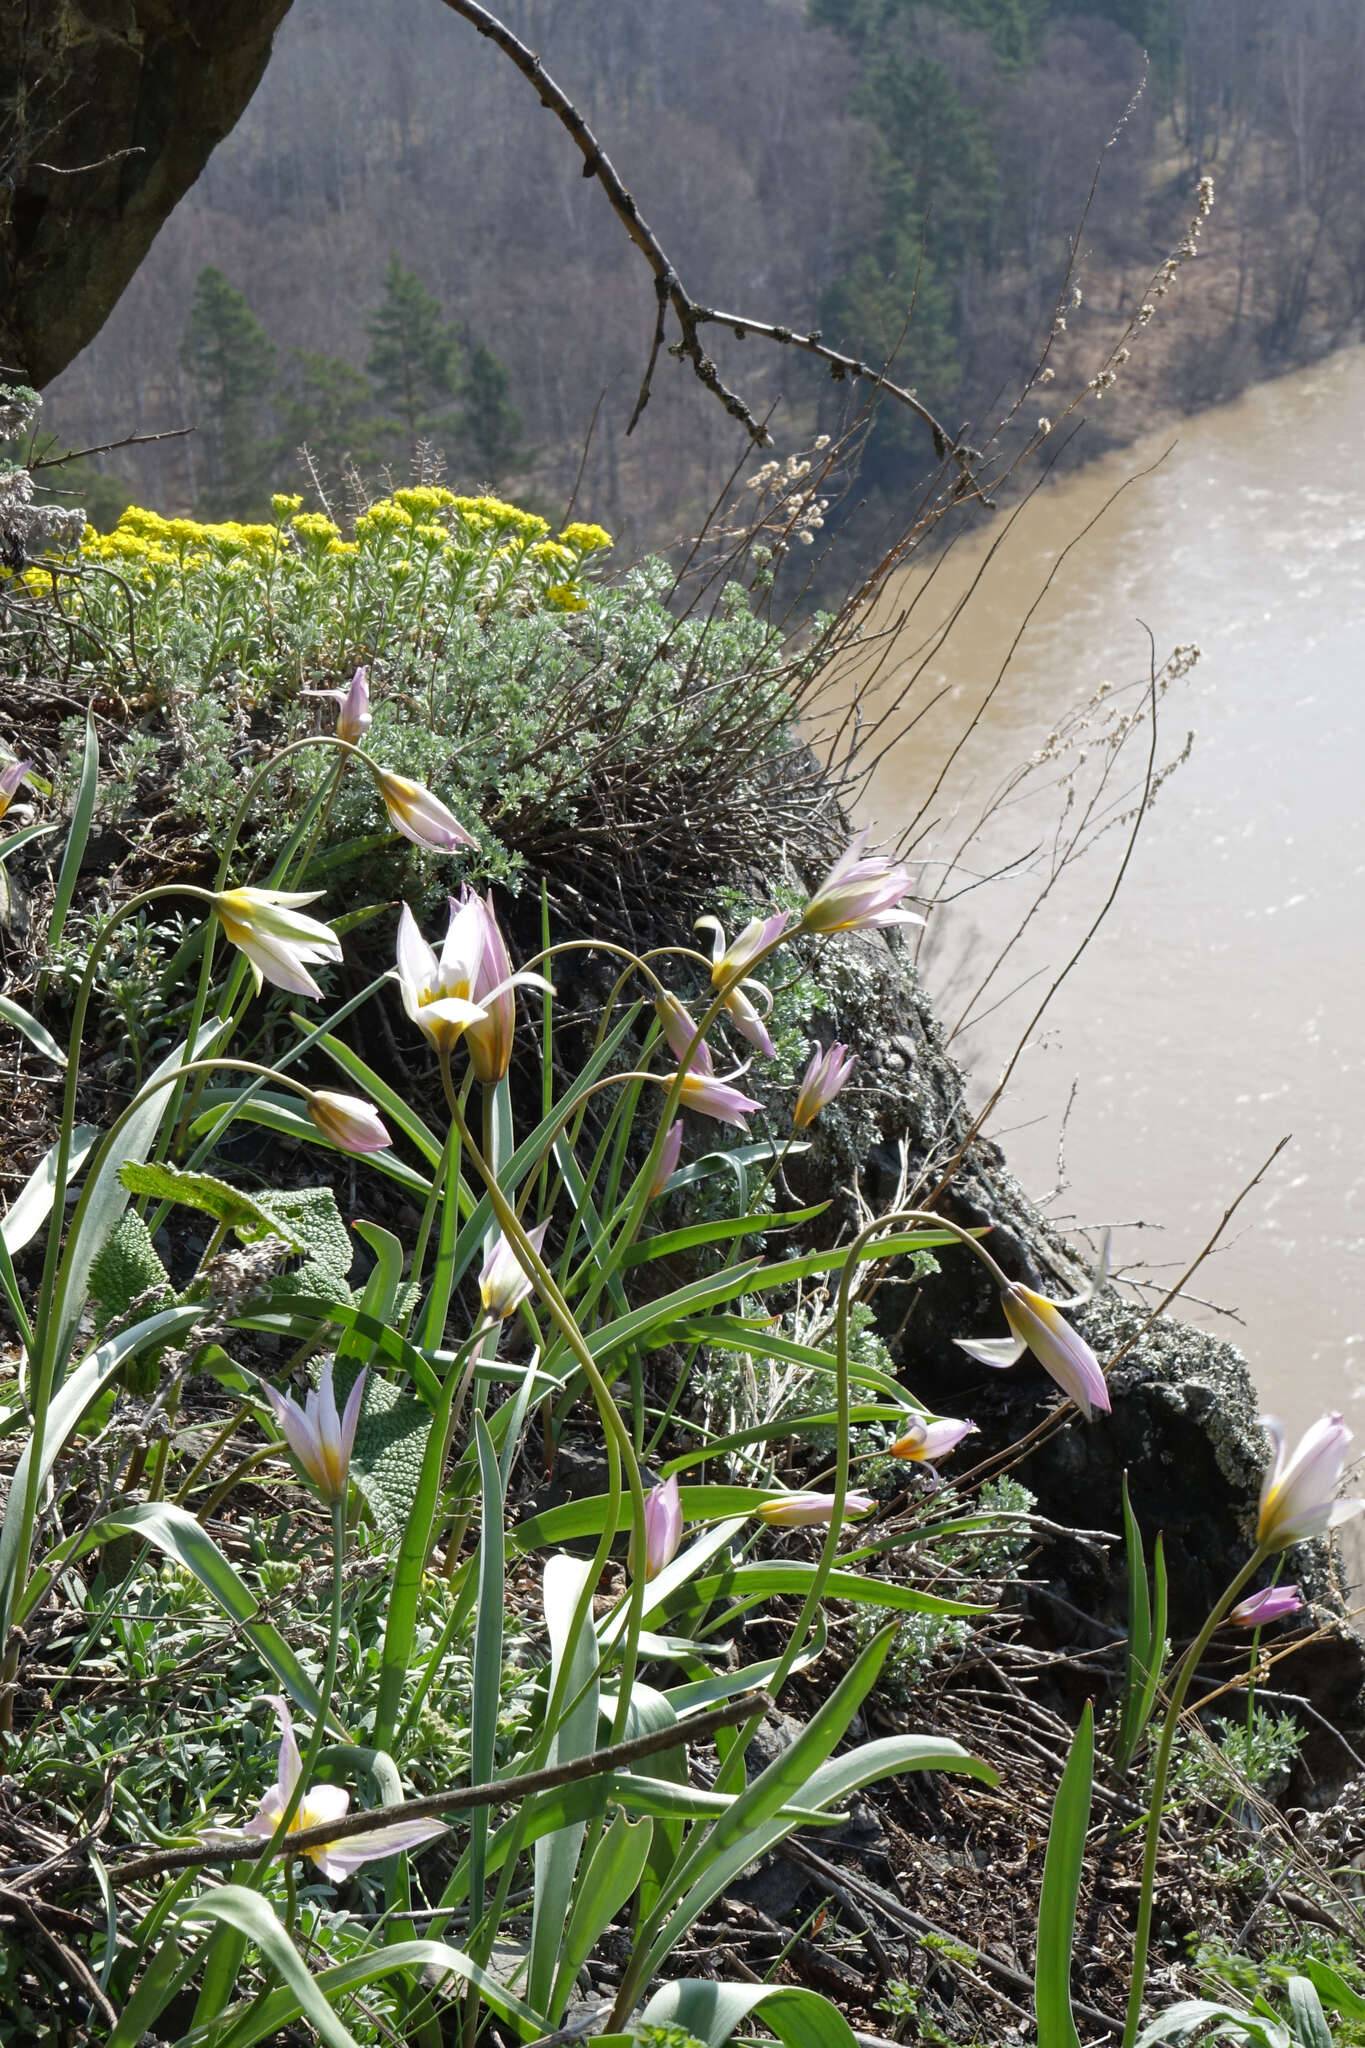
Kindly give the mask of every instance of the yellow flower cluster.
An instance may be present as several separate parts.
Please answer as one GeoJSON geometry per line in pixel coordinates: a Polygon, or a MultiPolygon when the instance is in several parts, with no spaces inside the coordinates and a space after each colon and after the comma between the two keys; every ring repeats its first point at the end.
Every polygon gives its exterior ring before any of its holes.
{"type": "Polygon", "coordinates": [[[437,512],[455,505],[457,501],[455,494],[443,487],[431,486],[404,487],[393,493],[393,501],[414,520],[428,519],[437,512]]]}
{"type": "Polygon", "coordinates": [[[93,526],[86,526],[80,551],[95,560],[120,561],[132,567],[198,564],[210,553],[224,560],[243,557],[267,562],[278,548],[278,530],[271,525],[234,522],[207,524],[184,518],[169,518],[145,508],[130,505],[110,534],[100,535],[93,526]]]}
{"type": "Polygon", "coordinates": [[[526,542],[536,541],[549,532],[549,526],[546,520],[508,502],[490,496],[456,497],[452,506],[466,525],[476,531],[507,531],[526,542]]]}
{"type": "Polygon", "coordinates": [[[609,548],[613,545],[612,537],[601,525],[579,522],[572,522],[564,528],[561,537],[564,543],[581,555],[609,548]]]}

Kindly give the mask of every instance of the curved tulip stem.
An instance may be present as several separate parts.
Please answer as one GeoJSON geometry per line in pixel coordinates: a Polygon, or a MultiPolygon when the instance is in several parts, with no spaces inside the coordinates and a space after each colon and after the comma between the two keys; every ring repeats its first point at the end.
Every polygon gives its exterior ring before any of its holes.
{"type": "Polygon", "coordinates": [[[248,1889],[262,1888],[273,1860],[284,1844],[314,1773],[322,1749],[328,1738],[328,1723],[335,1686],[341,1627],[346,1524],[346,1491],[332,1503],[332,1589],[326,1659],[319,1694],[319,1707],[308,1742],[302,1756],[298,1776],[266,1848],[247,1881],[248,1889]]]}
{"type": "Polygon", "coordinates": [[[1157,1749],[1145,1838],[1131,1985],[1121,2048],[1134,2048],[1140,2021],[1151,1932],[1156,1866],[1167,1780],[1174,1737],[1191,1682],[1216,1629],[1268,1553],[1260,1545],[1220,1597],[1200,1631],[1177,1666],[1157,1749]]]}
{"type": "MultiPolygon", "coordinates": [[[[575,1318],[546,1262],[537,1251],[491,1167],[474,1141],[451,1072],[449,1051],[441,1052],[441,1072],[451,1117],[459,1130],[461,1142],[485,1186],[494,1215],[525,1273],[529,1276],[590,1386],[604,1427],[618,1451],[630,1494],[632,1526],[639,1555],[645,1544],[645,1493],[633,1439],[575,1318]]],[[[626,1625],[621,1638],[621,1671],[613,1740],[622,1739],[629,1708],[643,1620],[645,1583],[643,1577],[630,1582],[626,1625]]]]}

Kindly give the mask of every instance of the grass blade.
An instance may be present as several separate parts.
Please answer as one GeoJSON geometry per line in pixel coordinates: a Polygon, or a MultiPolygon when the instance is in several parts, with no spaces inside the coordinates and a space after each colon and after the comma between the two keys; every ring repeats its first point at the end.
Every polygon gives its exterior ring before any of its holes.
{"type": "Polygon", "coordinates": [[[1093,1771],[1093,1707],[1087,1703],[1057,1792],[1048,1839],[1040,1906],[1035,1975],[1035,2006],[1039,2048],[1081,2048],[1071,2004],[1071,1965],[1079,1889],[1090,1813],[1093,1771]]]}

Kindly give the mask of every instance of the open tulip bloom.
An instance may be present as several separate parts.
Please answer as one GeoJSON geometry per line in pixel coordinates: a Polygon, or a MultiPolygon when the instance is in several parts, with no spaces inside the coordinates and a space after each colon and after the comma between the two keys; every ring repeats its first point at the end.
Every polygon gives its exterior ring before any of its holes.
{"type": "MultiPolygon", "coordinates": [[[[740,982],[745,979],[749,965],[785,932],[792,919],[785,911],[763,920],[753,919],[730,945],[726,945],[724,930],[718,919],[708,915],[698,920],[695,929],[709,928],[713,934],[712,984],[718,992],[724,991],[725,1008],[738,1032],[767,1057],[775,1058],[775,1049],[763,1015],[740,982]]],[[[764,983],[754,981],[751,986],[771,1005],[771,995],[764,983]]]]}
{"type": "Polygon", "coordinates": [[[1005,1315],[1013,1335],[1006,1339],[955,1339],[957,1345],[978,1362],[999,1370],[1016,1364],[1027,1349],[1090,1421],[1095,1411],[1110,1412],[1111,1404],[1105,1376],[1091,1348],[1067,1320],[1056,1303],[1019,1283],[1005,1282],[1001,1296],[1005,1315]]]}
{"type": "Polygon", "coordinates": [[[397,940],[397,969],[402,1001],[407,1014],[442,1055],[450,1052],[468,1027],[489,1022],[502,995],[521,983],[553,992],[550,983],[541,974],[524,970],[489,985],[483,971],[490,914],[483,902],[470,891],[461,899],[450,898],[448,928],[439,959],[420,931],[408,904],[402,905],[397,940]]]}
{"type": "Polygon", "coordinates": [[[1337,1499],[1336,1494],[1353,1436],[1337,1411],[1314,1422],[1291,1454],[1282,1424],[1271,1416],[1260,1421],[1273,1443],[1273,1459],[1262,1486],[1256,1539],[1261,1550],[1273,1551],[1322,1534],[1357,1515],[1365,1506],[1363,1498],[1337,1499]]]}
{"type": "Polygon", "coordinates": [[[685,1072],[682,1077],[681,1103],[684,1108],[748,1132],[747,1115],[762,1106],[759,1100],[747,1097],[731,1083],[744,1072],[742,1067],[735,1075],[723,1080],[710,1073],[685,1072]]]}
{"type": "Polygon", "coordinates": [[[851,1075],[856,1059],[841,1042],[836,1041],[826,1050],[817,1046],[810,1059],[799,1087],[793,1111],[793,1123],[798,1129],[806,1127],[836,1097],[851,1075]]]}
{"type": "MultiPolygon", "coordinates": [[[[326,1877],[336,1882],[348,1877],[365,1864],[416,1848],[444,1832],[442,1823],[434,1818],[395,1822],[307,1849],[306,1854],[326,1877]]],[[[258,1811],[241,1831],[244,1836],[270,1840],[298,1785],[302,1764],[289,1709],[282,1696],[266,1695],[281,1728],[276,1783],[265,1793],[258,1811]]],[[[284,1852],[290,1835],[341,1820],[349,1812],[350,1796],[345,1788],[323,1783],[304,1791],[285,1837],[284,1852]]]]}
{"type": "Polygon", "coordinates": [[[1234,1624],[1248,1628],[1258,1628],[1288,1617],[1302,1610],[1305,1605],[1297,1585],[1287,1584],[1268,1588],[1244,1599],[1230,1609],[1227,1619],[1234,1624]]]}
{"type": "Polygon", "coordinates": [[[367,667],[361,666],[356,668],[349,688],[302,690],[301,696],[330,699],[338,705],[336,737],[347,744],[357,745],[372,723],[367,667]]]}
{"type": "Polygon", "coordinates": [[[912,885],[906,868],[881,856],[864,857],[861,851],[869,831],[859,832],[808,902],[801,923],[807,932],[830,933],[847,930],[878,929],[901,925],[923,925],[922,915],[899,906],[912,885]]]}
{"type": "MultiPolygon", "coordinates": [[[[810,1526],[830,1522],[834,1512],[835,1498],[832,1494],[808,1491],[791,1493],[761,1503],[756,1511],[760,1518],[770,1526],[810,1526]]],[[[874,1497],[864,1492],[850,1489],[844,1496],[843,1511],[846,1516],[862,1516],[872,1511],[876,1505],[874,1497]]]]}
{"type": "Polygon", "coordinates": [[[366,1373],[363,1369],[354,1381],[343,1414],[338,1414],[333,1385],[333,1367],[330,1357],[324,1364],[317,1389],[309,1391],[302,1406],[265,1381],[261,1384],[286,1440],[300,1467],[325,1502],[334,1503],[345,1498],[349,1468],[364,1392],[366,1373]]]}
{"type": "Polygon", "coordinates": [[[321,989],[308,971],[310,963],[339,960],[343,957],[340,942],[327,924],[301,914],[298,906],[316,901],[323,892],[293,892],[249,887],[214,892],[209,899],[227,938],[248,958],[258,994],[264,980],[293,994],[321,998],[321,989]]]}
{"type": "Polygon", "coordinates": [[[459,822],[445,805],[425,786],[389,770],[374,767],[373,772],[391,822],[402,835],[417,844],[443,851],[465,848],[476,849],[478,842],[459,822]]]}

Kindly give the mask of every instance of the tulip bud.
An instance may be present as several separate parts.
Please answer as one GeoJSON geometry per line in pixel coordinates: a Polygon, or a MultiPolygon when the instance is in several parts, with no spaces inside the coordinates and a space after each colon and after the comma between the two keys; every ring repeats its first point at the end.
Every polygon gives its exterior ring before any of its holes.
{"type": "MultiPolygon", "coordinates": [[[[533,1292],[534,1280],[524,1269],[514,1248],[501,1232],[486,1257],[480,1278],[480,1296],[485,1313],[496,1320],[505,1320],[533,1292]]],[[[549,1226],[548,1220],[526,1233],[531,1245],[538,1254],[549,1226]]]]}
{"type": "Polygon", "coordinates": [[[658,1164],[649,1192],[648,1200],[653,1201],[661,1195],[669,1179],[678,1166],[683,1132],[682,1122],[679,1118],[673,1122],[665,1136],[658,1164]]]}
{"type": "Polygon", "coordinates": [[[799,1129],[808,1126],[825,1106],[835,1098],[850,1077],[856,1058],[841,1042],[836,1041],[826,1050],[817,1047],[813,1053],[801,1081],[793,1111],[793,1124],[799,1129]]]}
{"type": "MultiPolygon", "coordinates": [[[[646,1497],[644,1509],[645,1555],[644,1578],[648,1580],[656,1576],[676,1555],[683,1535],[683,1519],[678,1481],[675,1475],[652,1488],[646,1497]]],[[[636,1574],[635,1535],[632,1531],[628,1563],[632,1575],[636,1574]]]]}
{"type": "Polygon", "coordinates": [[[444,851],[462,847],[474,849],[478,844],[442,802],[426,786],[388,770],[375,767],[373,772],[392,824],[404,836],[415,843],[444,851]]]}
{"type": "MultiPolygon", "coordinates": [[[[769,1526],[804,1526],[827,1523],[831,1520],[835,1504],[834,1495],[818,1492],[795,1492],[760,1503],[756,1512],[769,1526]]],[[[845,1494],[843,1506],[845,1516],[862,1516],[872,1511],[876,1505],[874,1497],[862,1491],[850,1490],[845,1494]]]]}
{"type": "Polygon", "coordinates": [[[1302,1610],[1304,1606],[1297,1584],[1286,1584],[1265,1589],[1240,1601],[1229,1612],[1227,1619],[1236,1625],[1249,1628],[1258,1628],[1287,1617],[1302,1610]]]}
{"type": "Polygon", "coordinates": [[[331,1090],[319,1090],[311,1092],[307,1102],[308,1114],[318,1129],[337,1149],[356,1154],[375,1152],[391,1145],[391,1138],[373,1105],[364,1099],[331,1090]]]}

